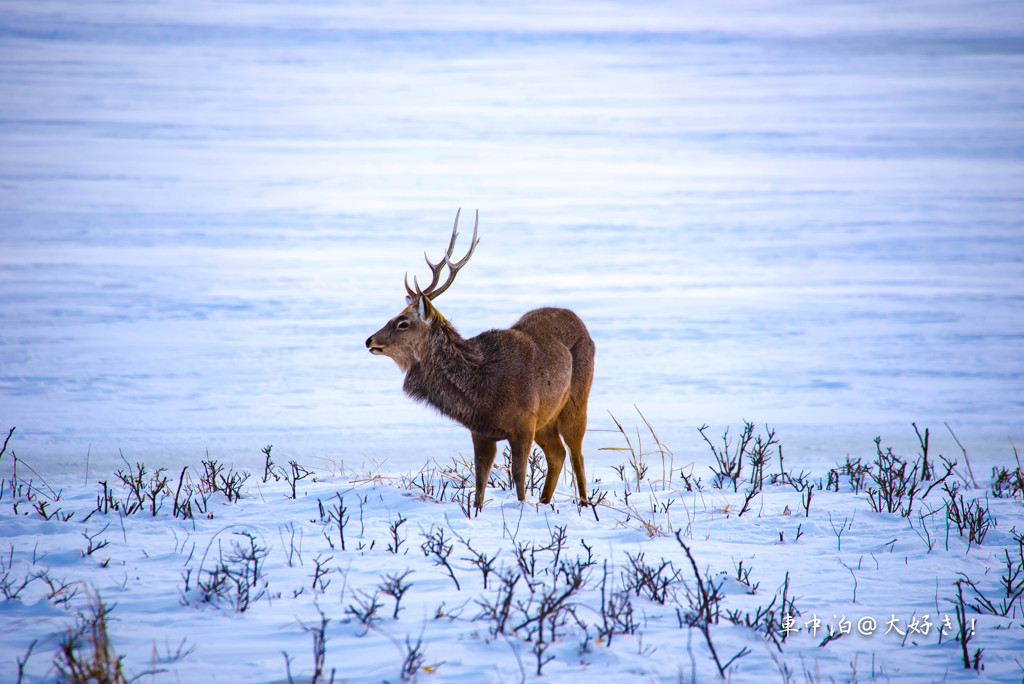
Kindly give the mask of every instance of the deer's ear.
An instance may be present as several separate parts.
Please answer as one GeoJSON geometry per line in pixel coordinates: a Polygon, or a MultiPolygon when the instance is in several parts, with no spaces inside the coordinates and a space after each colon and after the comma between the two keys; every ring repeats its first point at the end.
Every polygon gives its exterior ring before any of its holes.
{"type": "Polygon", "coordinates": [[[432,323],[437,316],[437,311],[433,306],[427,296],[421,295],[418,299],[417,306],[417,310],[420,318],[425,322],[432,323]]]}

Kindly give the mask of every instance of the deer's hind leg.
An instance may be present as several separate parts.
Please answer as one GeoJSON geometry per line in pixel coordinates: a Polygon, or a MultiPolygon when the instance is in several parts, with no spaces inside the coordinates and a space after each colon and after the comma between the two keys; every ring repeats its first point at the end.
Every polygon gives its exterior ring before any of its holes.
{"type": "Polygon", "coordinates": [[[553,421],[536,433],[535,440],[544,452],[547,463],[546,476],[539,503],[545,504],[550,503],[564,464],[566,452],[558,432],[557,422],[553,421]]]}
{"type": "Polygon", "coordinates": [[[583,340],[572,350],[573,360],[573,372],[569,397],[557,420],[558,429],[569,450],[571,463],[581,502],[585,504],[588,500],[582,443],[587,426],[587,407],[593,375],[594,357],[594,346],[592,341],[588,338],[583,340]]]}
{"type": "MultiPolygon", "coordinates": [[[[585,405],[582,411],[573,413],[570,420],[559,420],[559,429],[569,449],[571,463],[581,503],[585,504],[588,502],[582,443],[586,427],[586,413],[585,405]]],[[[561,416],[565,416],[565,409],[561,416]]]]}

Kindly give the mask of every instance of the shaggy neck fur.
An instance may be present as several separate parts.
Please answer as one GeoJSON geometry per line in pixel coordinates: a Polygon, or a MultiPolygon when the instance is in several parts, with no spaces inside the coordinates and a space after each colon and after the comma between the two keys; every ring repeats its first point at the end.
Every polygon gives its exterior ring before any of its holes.
{"type": "Polygon", "coordinates": [[[461,337],[451,325],[442,319],[436,321],[428,337],[424,355],[408,369],[403,386],[404,391],[414,399],[430,404],[443,414],[473,430],[477,427],[482,427],[472,397],[479,392],[480,370],[483,360],[482,354],[472,342],[461,337]]]}

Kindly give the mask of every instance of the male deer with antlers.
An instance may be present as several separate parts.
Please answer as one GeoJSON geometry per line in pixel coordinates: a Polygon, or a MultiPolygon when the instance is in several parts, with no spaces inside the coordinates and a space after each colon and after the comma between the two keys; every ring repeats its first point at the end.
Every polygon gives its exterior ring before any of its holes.
{"type": "Polygon", "coordinates": [[[450,287],[458,271],[466,264],[477,246],[478,212],[470,249],[461,260],[451,261],[458,229],[458,212],[447,252],[436,265],[426,258],[433,276],[430,285],[422,290],[414,276],[414,289],[405,281],[407,307],[365,342],[370,353],[391,357],[405,374],[403,389],[410,397],[427,403],[471,430],[475,456],[475,508],[481,509],[498,441],[507,440],[510,446],[512,475],[518,500],[525,501],[525,480],[530,448],[535,441],[546,455],[547,469],[540,503],[550,503],[565,460],[567,444],[581,502],[587,499],[582,442],[586,428],[588,399],[593,375],[595,347],[582,320],[569,309],[541,308],[528,312],[509,329],[490,330],[465,340],[437,310],[432,302],[450,287]],[[450,271],[443,285],[437,286],[444,266],[450,271]]]}

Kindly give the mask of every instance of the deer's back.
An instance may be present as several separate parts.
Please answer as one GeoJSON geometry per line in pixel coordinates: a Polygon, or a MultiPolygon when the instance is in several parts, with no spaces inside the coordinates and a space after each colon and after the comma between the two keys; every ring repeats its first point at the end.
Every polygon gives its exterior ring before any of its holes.
{"type": "Polygon", "coordinates": [[[588,394],[593,370],[594,344],[582,320],[572,311],[560,308],[540,308],[527,313],[509,329],[527,336],[532,341],[536,351],[535,369],[540,402],[538,417],[542,425],[560,412],[572,391],[584,396],[588,394]]]}
{"type": "Polygon", "coordinates": [[[589,369],[584,377],[576,377],[576,361],[581,355],[587,359],[587,369],[592,366],[593,344],[583,322],[570,310],[555,308],[541,308],[529,312],[508,329],[487,331],[471,340],[480,351],[488,372],[483,373],[478,388],[486,391],[489,400],[479,402],[484,406],[490,405],[489,413],[499,434],[528,414],[542,426],[558,414],[568,398],[574,384],[584,382],[589,390],[590,374],[589,369]],[[516,410],[507,410],[514,406],[526,407],[523,402],[530,404],[527,414],[518,415],[516,410]]]}
{"type": "Polygon", "coordinates": [[[583,322],[575,313],[567,309],[547,307],[533,310],[526,314],[510,328],[528,335],[541,349],[559,346],[572,350],[584,345],[592,347],[593,343],[583,322]]]}

